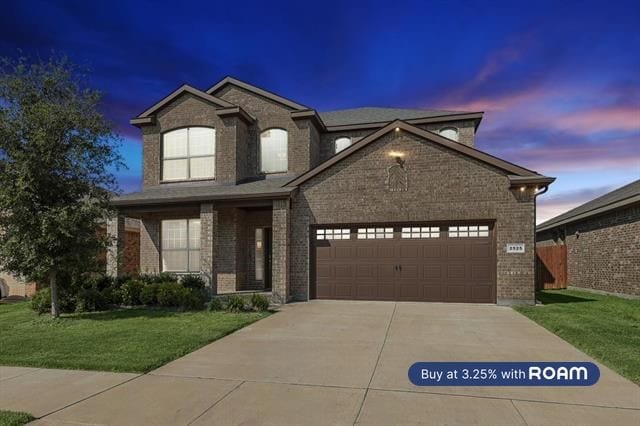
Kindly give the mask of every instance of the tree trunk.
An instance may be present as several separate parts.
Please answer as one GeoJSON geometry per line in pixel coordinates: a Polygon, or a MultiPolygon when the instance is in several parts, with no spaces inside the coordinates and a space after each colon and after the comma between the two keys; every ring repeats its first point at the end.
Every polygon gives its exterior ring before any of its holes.
{"type": "Polygon", "coordinates": [[[58,296],[58,291],[56,279],[57,272],[56,270],[52,270],[49,275],[49,280],[51,300],[51,314],[53,318],[58,318],[60,314],[60,310],[58,296]]]}

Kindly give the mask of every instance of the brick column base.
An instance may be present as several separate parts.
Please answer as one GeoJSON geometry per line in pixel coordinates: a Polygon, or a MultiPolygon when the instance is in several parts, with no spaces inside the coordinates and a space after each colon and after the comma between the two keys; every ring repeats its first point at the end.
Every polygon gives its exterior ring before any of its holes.
{"type": "Polygon", "coordinates": [[[290,205],[289,200],[274,200],[273,205],[272,228],[272,298],[275,303],[286,303],[289,299],[289,243],[290,221],[290,205]]]}
{"type": "Polygon", "coordinates": [[[124,254],[125,222],[125,217],[118,214],[117,216],[107,221],[107,235],[110,240],[106,255],[106,274],[109,276],[115,277],[123,274],[124,270],[122,263],[122,258],[124,254]]]}
{"type": "Polygon", "coordinates": [[[215,253],[216,249],[215,245],[216,237],[218,233],[218,213],[214,208],[213,203],[203,203],[200,207],[201,235],[200,256],[200,273],[207,287],[212,295],[218,294],[217,283],[217,277],[215,260],[215,253]]]}

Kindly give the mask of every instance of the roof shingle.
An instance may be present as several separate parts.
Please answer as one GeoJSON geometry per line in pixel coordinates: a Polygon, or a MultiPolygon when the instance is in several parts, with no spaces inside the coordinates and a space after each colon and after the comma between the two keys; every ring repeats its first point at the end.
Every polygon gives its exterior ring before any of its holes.
{"type": "Polygon", "coordinates": [[[637,180],[592,200],[564,213],[546,221],[537,226],[537,231],[543,231],[562,225],[589,217],[597,214],[601,214],[619,207],[630,204],[637,201],[640,202],[640,179],[637,180]]]}
{"type": "Polygon", "coordinates": [[[324,112],[318,113],[327,127],[368,123],[389,122],[398,119],[404,120],[422,118],[426,118],[469,113],[464,111],[438,110],[406,109],[396,108],[367,107],[347,109],[324,112]]]}

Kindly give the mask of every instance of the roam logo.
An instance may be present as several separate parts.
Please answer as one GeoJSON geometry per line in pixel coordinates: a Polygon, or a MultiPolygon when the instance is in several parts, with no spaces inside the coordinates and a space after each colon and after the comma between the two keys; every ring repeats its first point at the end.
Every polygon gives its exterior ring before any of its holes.
{"type": "Polygon", "coordinates": [[[410,367],[408,373],[409,380],[415,385],[420,386],[590,386],[596,383],[601,375],[599,369],[594,363],[588,362],[417,362],[410,367]]]}

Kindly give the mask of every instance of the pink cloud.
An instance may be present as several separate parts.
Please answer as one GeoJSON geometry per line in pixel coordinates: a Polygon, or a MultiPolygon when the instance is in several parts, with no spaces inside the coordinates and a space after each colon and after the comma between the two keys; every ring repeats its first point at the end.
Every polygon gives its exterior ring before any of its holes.
{"type": "Polygon", "coordinates": [[[570,130],[576,133],[582,134],[610,130],[620,130],[629,131],[640,130],[640,107],[632,106],[616,106],[612,106],[593,109],[585,111],[580,111],[565,115],[559,115],[553,123],[555,128],[570,130]]]}

